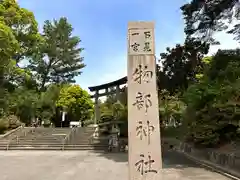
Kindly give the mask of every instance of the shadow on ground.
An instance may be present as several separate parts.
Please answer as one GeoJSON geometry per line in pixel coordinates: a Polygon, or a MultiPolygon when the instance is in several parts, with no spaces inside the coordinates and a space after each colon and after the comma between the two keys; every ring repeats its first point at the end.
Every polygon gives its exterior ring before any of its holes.
{"type": "Polygon", "coordinates": [[[102,156],[108,159],[112,160],[116,162],[128,162],[128,154],[126,151],[125,153],[121,152],[98,152],[99,156],[102,156]]]}
{"type": "Polygon", "coordinates": [[[115,152],[113,149],[113,152],[109,152],[108,147],[108,139],[98,139],[93,142],[94,146],[92,147],[94,147],[93,151],[97,153],[100,156],[102,156],[108,159],[118,162],[128,162],[128,156],[127,152],[115,152]]]}
{"type": "MultiPolygon", "coordinates": [[[[166,147],[161,149],[163,149],[162,155],[163,161],[163,168],[174,168],[178,169],[190,167],[199,167],[199,165],[193,161],[189,159],[184,155],[180,153],[175,151],[168,147],[166,148],[166,147]]],[[[126,152],[108,152],[108,151],[107,147],[108,143],[106,139],[102,139],[104,140],[100,140],[96,143],[93,144],[97,145],[94,147],[94,152],[95,152],[100,156],[102,156],[108,159],[118,162],[128,162],[128,153],[126,152]],[[99,145],[105,145],[105,149],[103,150],[99,150],[98,144],[99,145]]]]}
{"type": "Polygon", "coordinates": [[[167,150],[162,152],[163,162],[163,168],[170,168],[181,169],[191,167],[195,167],[195,168],[199,167],[199,165],[193,161],[189,159],[183,154],[180,153],[173,150],[167,150]]]}
{"type": "MultiPolygon", "coordinates": [[[[163,168],[165,169],[169,168],[182,169],[190,167],[199,168],[199,165],[193,161],[189,159],[184,155],[175,151],[171,150],[173,151],[166,151],[162,152],[163,164],[163,168]]],[[[103,152],[97,151],[98,155],[114,161],[117,162],[128,162],[128,154],[127,152],[123,153],[121,152],[117,153],[111,152],[103,152]]]]}

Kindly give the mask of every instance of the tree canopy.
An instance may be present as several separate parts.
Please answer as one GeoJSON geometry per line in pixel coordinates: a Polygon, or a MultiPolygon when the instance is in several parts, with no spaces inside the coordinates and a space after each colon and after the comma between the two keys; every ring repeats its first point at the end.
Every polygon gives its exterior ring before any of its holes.
{"type": "Polygon", "coordinates": [[[201,0],[192,0],[188,3],[184,4],[181,8],[186,24],[185,28],[185,32],[187,36],[191,36],[195,35],[201,40],[207,41],[212,43],[216,43],[217,41],[213,39],[213,33],[221,31],[228,30],[228,33],[234,34],[236,39],[239,40],[240,38],[239,23],[234,24],[234,27],[231,27],[231,24],[240,19],[240,6],[239,1],[235,0],[213,0],[209,1],[201,0]]]}
{"type": "Polygon", "coordinates": [[[180,7],[185,21],[185,32],[186,38],[183,44],[178,44],[173,48],[167,47],[165,52],[161,54],[160,66],[157,70],[160,101],[160,119],[163,125],[172,117],[181,124],[181,134],[185,140],[191,141],[197,145],[212,147],[218,146],[231,141],[235,141],[240,138],[239,130],[239,97],[238,87],[239,85],[239,49],[227,50],[220,50],[211,56],[207,56],[210,47],[218,43],[219,39],[214,39],[214,33],[222,31],[235,35],[235,40],[239,40],[239,2],[234,0],[215,0],[209,1],[193,0],[180,7]]]}
{"type": "Polygon", "coordinates": [[[68,23],[67,18],[60,18],[59,20],[55,20],[52,22],[48,20],[44,23],[42,36],[44,41],[38,45],[38,51],[33,55],[29,62],[31,64],[27,67],[34,73],[37,74],[36,78],[39,83],[40,88],[43,89],[47,83],[70,83],[75,82],[74,77],[75,77],[81,74],[81,69],[86,66],[83,63],[83,59],[80,55],[83,49],[79,47],[80,39],[76,36],[72,36],[72,32],[73,30],[72,25],[68,23]]]}
{"type": "Polygon", "coordinates": [[[91,119],[93,115],[93,103],[88,92],[84,90],[78,85],[65,85],[61,90],[59,96],[59,98],[56,104],[61,110],[67,112],[68,116],[70,116],[72,120],[79,121],[81,120],[82,122],[85,120],[91,119]]]}
{"type": "Polygon", "coordinates": [[[21,8],[15,0],[2,0],[0,6],[0,20],[2,21],[10,28],[13,35],[18,43],[19,47],[18,51],[14,51],[14,55],[11,57],[18,62],[24,58],[24,57],[28,57],[33,52],[34,48],[34,47],[41,39],[41,38],[38,31],[38,25],[33,13],[27,10],[28,9],[21,8]]]}
{"type": "Polygon", "coordinates": [[[201,58],[202,60],[203,56],[207,54],[209,49],[209,44],[205,42],[202,42],[193,38],[189,39],[186,39],[184,45],[177,44],[176,47],[172,48],[166,48],[166,52],[160,54],[161,58],[162,69],[158,71],[160,76],[162,74],[162,78],[160,77],[159,78],[160,84],[159,82],[160,89],[166,89],[171,93],[184,90],[188,87],[188,84],[195,81],[195,76],[202,68],[202,63],[201,58]]]}
{"type": "MultiPolygon", "coordinates": [[[[57,125],[61,119],[59,116],[60,112],[57,102],[60,102],[65,97],[60,95],[62,88],[66,89],[65,84],[71,83],[75,81],[75,77],[81,74],[81,69],[85,67],[81,53],[83,50],[79,43],[81,42],[80,38],[72,33],[73,29],[72,25],[67,20],[67,18],[62,17],[58,20],[46,20],[44,24],[42,33],[39,32],[38,25],[32,12],[19,6],[16,0],[2,0],[0,4],[0,80],[0,118],[4,121],[9,117],[14,115],[26,125],[30,125],[33,119],[40,119],[48,124],[52,122],[57,125]],[[24,58],[25,67],[20,67],[19,64],[24,58]]],[[[79,116],[79,112],[71,112],[75,116],[79,116]]],[[[82,119],[91,117],[86,113],[82,119]]],[[[91,106],[91,99],[89,103],[83,104],[91,106]]],[[[87,97],[86,92],[82,93],[87,97]]],[[[8,123],[2,123],[4,126],[8,123]]]]}

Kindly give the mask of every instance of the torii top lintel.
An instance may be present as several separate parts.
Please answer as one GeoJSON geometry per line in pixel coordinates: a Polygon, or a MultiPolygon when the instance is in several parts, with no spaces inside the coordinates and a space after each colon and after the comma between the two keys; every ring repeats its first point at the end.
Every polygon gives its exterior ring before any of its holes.
{"type": "Polygon", "coordinates": [[[88,87],[91,92],[100,90],[109,88],[111,87],[120,85],[128,83],[127,82],[127,76],[126,76],[122,78],[108,83],[96,86],[88,87]]]}

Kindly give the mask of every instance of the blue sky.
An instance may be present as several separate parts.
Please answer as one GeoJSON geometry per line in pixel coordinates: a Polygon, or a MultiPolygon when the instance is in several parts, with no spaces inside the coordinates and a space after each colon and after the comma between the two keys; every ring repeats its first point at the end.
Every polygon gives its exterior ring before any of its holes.
{"type": "MultiPolygon", "coordinates": [[[[115,80],[126,75],[127,53],[127,23],[130,21],[155,21],[156,25],[155,29],[156,43],[156,57],[165,50],[167,46],[173,47],[176,43],[180,43],[184,41],[183,22],[179,7],[188,1],[186,0],[108,0],[24,0],[18,0],[20,6],[33,11],[41,29],[42,25],[45,20],[57,19],[63,16],[68,18],[69,22],[74,26],[74,34],[80,37],[82,41],[80,46],[86,49],[82,54],[84,58],[84,62],[87,66],[83,70],[83,74],[76,78],[77,83],[86,90],[88,86],[97,85],[115,80]]],[[[221,47],[214,47],[211,49],[211,53],[216,51],[219,48],[233,48],[237,46],[230,36],[222,33],[216,35],[219,36],[222,43],[221,47]]]]}

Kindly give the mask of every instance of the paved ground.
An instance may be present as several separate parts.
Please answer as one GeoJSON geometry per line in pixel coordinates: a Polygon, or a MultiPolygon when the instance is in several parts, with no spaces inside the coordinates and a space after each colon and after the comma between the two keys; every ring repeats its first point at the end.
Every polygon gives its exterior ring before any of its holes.
{"type": "MultiPolygon", "coordinates": [[[[107,154],[84,151],[56,151],[58,152],[50,151],[7,151],[9,152],[0,151],[0,168],[1,180],[81,180],[127,180],[128,177],[127,172],[127,154],[107,154]]],[[[228,180],[228,178],[200,167],[183,156],[175,152],[164,153],[164,159],[163,180],[228,180]]]]}

